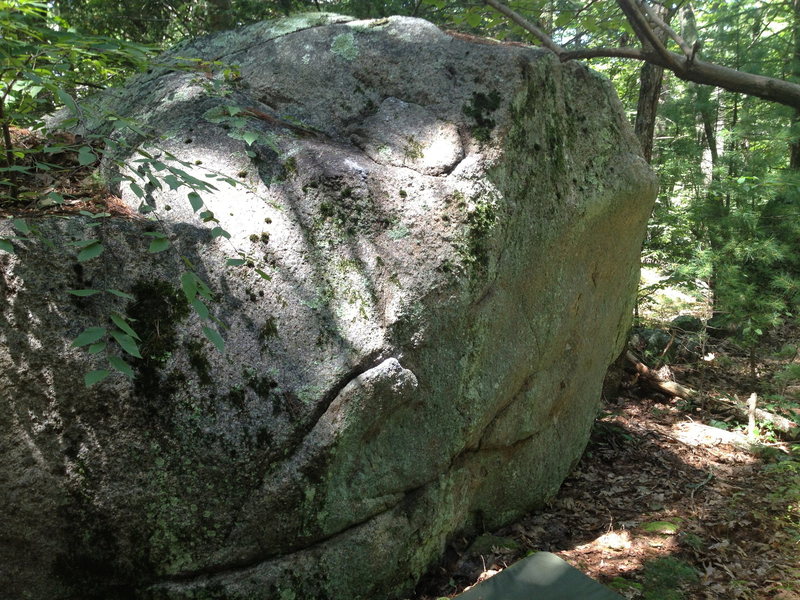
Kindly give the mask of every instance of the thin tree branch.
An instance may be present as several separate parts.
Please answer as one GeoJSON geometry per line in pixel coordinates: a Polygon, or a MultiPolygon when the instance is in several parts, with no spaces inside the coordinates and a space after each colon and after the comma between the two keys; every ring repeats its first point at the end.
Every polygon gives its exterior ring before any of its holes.
{"type": "Polygon", "coordinates": [[[648,22],[640,7],[635,4],[633,0],[616,0],[643,46],[651,46],[662,58],[665,67],[673,71],[677,71],[683,68],[682,61],[677,58],[675,54],[669,52],[655,33],[648,22]]]}
{"type": "MultiPolygon", "coordinates": [[[[5,153],[4,151],[5,166],[10,167],[14,164],[13,146],[10,134],[10,121],[6,117],[4,105],[5,104],[4,100],[0,100],[0,128],[2,131],[3,142],[5,153]]],[[[14,174],[10,173],[12,186],[14,186],[13,179],[14,174]]]]}
{"type": "Polygon", "coordinates": [[[583,6],[576,10],[574,17],[576,18],[580,16],[582,12],[586,11],[587,10],[596,3],[600,1],[601,0],[590,0],[590,1],[583,5],[583,6]]]}
{"type": "Polygon", "coordinates": [[[658,41],[644,14],[633,4],[633,0],[617,0],[640,40],[646,44],[646,48],[599,48],[575,50],[567,50],[555,44],[550,37],[511,9],[496,0],[484,0],[484,2],[528,31],[563,62],[573,59],[586,59],[604,57],[611,57],[641,60],[668,69],[681,79],[705,85],[709,85],[779,103],[800,110],[800,85],[780,79],[748,73],[696,59],[690,62],[682,55],[668,51],[662,44],[650,44],[651,37],[658,41]]]}
{"type": "Polygon", "coordinates": [[[680,36],[664,21],[643,0],[639,0],[639,4],[653,24],[659,27],[671,37],[678,45],[685,54],[687,58],[692,59],[694,55],[692,48],[686,43],[684,39],[680,36]]]}
{"type": "Polygon", "coordinates": [[[516,12],[505,5],[495,0],[484,0],[485,3],[504,15],[537,38],[543,45],[554,53],[559,57],[564,53],[564,49],[559,46],[545,33],[516,12]]]}
{"type": "Polygon", "coordinates": [[[684,59],[681,55],[670,53],[672,61],[665,60],[663,56],[656,51],[624,47],[626,48],[597,48],[567,51],[560,57],[562,61],[574,59],[585,59],[605,57],[625,58],[644,61],[669,69],[680,79],[706,85],[719,87],[732,92],[737,92],[775,102],[800,109],[800,85],[779,79],[748,73],[697,59],[689,66],[673,70],[669,65],[684,59]]]}
{"type": "Polygon", "coordinates": [[[600,58],[621,58],[645,61],[650,62],[649,58],[653,53],[645,53],[641,48],[627,47],[616,47],[612,48],[604,47],[599,48],[589,48],[573,50],[565,50],[561,57],[561,61],[600,58]]]}

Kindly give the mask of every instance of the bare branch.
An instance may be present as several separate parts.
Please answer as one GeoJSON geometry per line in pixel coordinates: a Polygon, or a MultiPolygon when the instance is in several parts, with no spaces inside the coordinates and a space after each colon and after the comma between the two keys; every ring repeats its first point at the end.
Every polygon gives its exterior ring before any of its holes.
{"type": "Polygon", "coordinates": [[[649,54],[638,48],[628,47],[622,47],[608,48],[603,47],[599,48],[590,48],[574,50],[567,50],[560,57],[562,61],[610,57],[608,58],[621,58],[637,60],[648,61],[649,54]]]}
{"type": "Polygon", "coordinates": [[[671,70],[676,72],[684,67],[681,58],[667,50],[650,25],[643,13],[633,0],[616,0],[643,46],[650,46],[657,52],[662,59],[662,65],[671,70]]]}
{"type": "Polygon", "coordinates": [[[544,46],[560,57],[565,50],[559,46],[545,33],[540,29],[531,23],[515,11],[496,0],[484,0],[485,3],[504,15],[537,38],[544,46]]]}
{"type": "Polygon", "coordinates": [[[674,40],[689,59],[693,58],[694,54],[693,50],[685,41],[682,37],[681,37],[648,6],[644,0],[639,0],[641,6],[650,20],[664,31],[674,40]]]}
{"type": "Polygon", "coordinates": [[[586,59],[602,57],[610,57],[640,60],[668,69],[681,79],[705,85],[709,85],[779,103],[800,110],[800,85],[783,80],[744,72],[697,59],[691,61],[679,54],[668,51],[657,37],[646,17],[635,4],[635,0],[617,0],[645,48],[601,48],[574,50],[567,50],[555,44],[549,36],[497,0],[483,0],[486,4],[500,12],[535,36],[546,47],[556,54],[562,62],[573,59],[586,59]]]}
{"type": "MultiPolygon", "coordinates": [[[[573,59],[584,59],[604,57],[613,57],[640,60],[669,69],[680,79],[706,85],[719,87],[732,92],[737,92],[800,109],[800,85],[783,80],[749,73],[696,59],[691,65],[674,70],[661,54],[655,51],[624,47],[626,48],[597,48],[571,51],[567,51],[560,57],[562,61],[573,59]]],[[[683,56],[671,52],[671,63],[683,61],[683,56]]]]}

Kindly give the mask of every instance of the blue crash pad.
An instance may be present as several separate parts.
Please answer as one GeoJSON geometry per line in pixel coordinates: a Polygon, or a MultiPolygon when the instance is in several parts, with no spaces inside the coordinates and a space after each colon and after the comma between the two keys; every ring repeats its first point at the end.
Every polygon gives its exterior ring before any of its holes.
{"type": "Polygon", "coordinates": [[[592,579],[553,554],[546,552],[539,552],[520,561],[458,596],[453,600],[623,600],[622,597],[592,579]]]}

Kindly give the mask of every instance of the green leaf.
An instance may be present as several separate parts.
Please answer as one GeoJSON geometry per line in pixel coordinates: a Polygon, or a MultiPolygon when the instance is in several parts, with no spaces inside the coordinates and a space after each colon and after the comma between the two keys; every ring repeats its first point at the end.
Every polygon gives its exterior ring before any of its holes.
{"type": "Polygon", "coordinates": [[[174,174],[169,174],[164,177],[163,180],[169,187],[170,190],[175,190],[184,185],[174,174]]]}
{"type": "Polygon", "coordinates": [[[129,182],[129,186],[131,190],[137,197],[141,199],[144,198],[145,194],[144,190],[137,184],[133,182],[129,182]]]}
{"type": "Polygon", "coordinates": [[[242,136],[242,138],[246,143],[249,146],[258,139],[259,135],[257,132],[249,131],[245,131],[242,136]]]}
{"type": "Polygon", "coordinates": [[[106,289],[107,292],[121,298],[131,300],[135,300],[135,297],[133,295],[114,289],[106,289]]]}
{"type": "Polygon", "coordinates": [[[214,299],[210,289],[203,281],[198,278],[197,281],[197,292],[204,298],[210,302],[214,302],[214,299]]]}
{"type": "Polygon", "coordinates": [[[182,289],[188,301],[193,300],[197,294],[197,277],[194,273],[188,272],[184,272],[181,276],[180,280],[182,289]]]}
{"type": "Polygon", "coordinates": [[[207,338],[211,341],[220,352],[224,352],[225,346],[224,340],[221,336],[218,331],[212,328],[204,326],[202,328],[203,332],[207,338]]]}
{"type": "Polygon", "coordinates": [[[160,179],[151,173],[149,171],[146,175],[149,182],[154,188],[159,190],[163,189],[160,179]]]}
{"type": "Polygon", "coordinates": [[[153,239],[149,246],[148,251],[151,253],[157,253],[166,250],[170,247],[170,241],[166,238],[157,238],[153,239]]]}
{"type": "Polygon", "coordinates": [[[196,192],[193,191],[188,194],[188,198],[194,212],[196,212],[201,209],[204,203],[200,195],[196,192]]]}
{"type": "Polygon", "coordinates": [[[77,257],[78,262],[84,262],[97,257],[104,252],[104,247],[100,243],[95,241],[94,243],[87,246],[82,250],[79,253],[77,257]]]}
{"type": "Polygon", "coordinates": [[[97,157],[89,146],[84,146],[79,149],[78,156],[79,165],[84,166],[92,164],[97,161],[97,157]]]}
{"type": "Polygon", "coordinates": [[[482,23],[482,17],[479,13],[471,12],[466,15],[466,20],[469,26],[473,28],[479,27],[482,23]]]}
{"type": "Polygon", "coordinates": [[[119,313],[113,312],[110,317],[114,324],[127,334],[133,338],[141,341],[141,339],[136,333],[130,326],[127,322],[125,318],[119,313]]]}
{"type": "Polygon", "coordinates": [[[262,270],[257,268],[254,268],[255,272],[263,279],[267,281],[271,281],[271,276],[266,273],[262,270]]]}
{"type": "Polygon", "coordinates": [[[101,293],[101,290],[89,289],[80,289],[76,290],[67,290],[68,293],[79,297],[86,297],[101,293]]]}
{"type": "Polygon", "coordinates": [[[121,331],[114,330],[110,333],[124,351],[133,356],[138,358],[142,358],[137,344],[131,336],[121,331]]]}
{"type": "Polygon", "coordinates": [[[575,16],[569,11],[563,11],[556,17],[555,22],[555,27],[563,27],[569,24],[575,16]]]}
{"type": "Polygon", "coordinates": [[[0,250],[13,254],[16,252],[10,240],[4,238],[0,238],[0,250]]]}
{"type": "Polygon", "coordinates": [[[224,237],[229,240],[231,237],[230,233],[229,233],[221,227],[217,226],[211,229],[211,234],[213,238],[220,237],[224,237]]]}
{"type": "Polygon", "coordinates": [[[644,531],[656,533],[667,534],[673,535],[678,532],[679,526],[674,523],[667,521],[655,521],[653,522],[644,523],[640,526],[644,531]]]}
{"type": "Polygon", "coordinates": [[[77,113],[78,109],[77,105],[72,97],[63,90],[57,87],[56,93],[61,102],[73,113],[77,113]]]}
{"type": "Polygon", "coordinates": [[[87,350],[88,354],[96,354],[102,352],[108,345],[104,342],[98,342],[100,343],[91,344],[87,350]]]}
{"type": "Polygon", "coordinates": [[[62,195],[55,192],[49,192],[47,196],[48,205],[57,205],[64,204],[65,200],[62,195]]]}
{"type": "Polygon", "coordinates": [[[109,356],[108,359],[111,366],[122,373],[126,376],[132,379],[134,376],[133,370],[130,365],[121,358],[117,356],[109,356]]]}
{"type": "Polygon", "coordinates": [[[31,230],[25,219],[17,218],[18,219],[13,219],[12,224],[15,229],[24,235],[27,235],[31,233],[31,230]]]}
{"type": "Polygon", "coordinates": [[[96,342],[106,335],[107,330],[102,327],[89,327],[76,337],[71,346],[80,347],[94,343],[96,342]]]}
{"type": "Polygon", "coordinates": [[[246,259],[238,258],[229,258],[226,262],[227,266],[240,266],[246,263],[247,261],[246,259]]]}
{"type": "Polygon", "coordinates": [[[209,318],[209,311],[205,304],[197,298],[195,298],[190,302],[195,311],[201,319],[205,320],[209,318]]]}
{"type": "Polygon", "coordinates": [[[102,381],[109,376],[110,372],[111,371],[104,369],[92,371],[84,375],[84,379],[85,387],[90,387],[102,381]]]}

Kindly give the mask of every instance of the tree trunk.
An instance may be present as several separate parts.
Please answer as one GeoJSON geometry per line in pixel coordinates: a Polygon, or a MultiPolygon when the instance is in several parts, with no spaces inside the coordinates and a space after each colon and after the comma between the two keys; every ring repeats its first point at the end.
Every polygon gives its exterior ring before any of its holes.
{"type": "Polygon", "coordinates": [[[646,63],[640,68],[640,90],[638,100],[636,117],[634,129],[641,146],[644,157],[649,164],[652,159],[653,142],[658,105],[663,79],[664,68],[646,63]]]}
{"type": "MultiPolygon", "coordinates": [[[[800,81],[800,0],[793,0],[793,40],[794,44],[792,62],[790,71],[790,75],[793,81],[800,81]]],[[[792,140],[790,144],[790,169],[795,170],[800,169],[800,108],[796,108],[792,120],[792,140]]]]}
{"type": "Polygon", "coordinates": [[[234,14],[232,8],[231,0],[207,0],[207,9],[206,22],[208,31],[212,32],[232,29],[235,25],[234,14]]]}
{"type": "MultiPolygon", "coordinates": [[[[655,129],[655,124],[660,96],[662,88],[664,68],[650,63],[645,63],[640,70],[640,86],[634,130],[642,148],[643,155],[649,164],[652,159],[653,140],[655,129]]],[[[662,4],[654,4],[654,10],[668,25],[673,13],[662,4]]],[[[662,43],[666,41],[669,33],[657,28],[656,33],[662,43]]]]}

